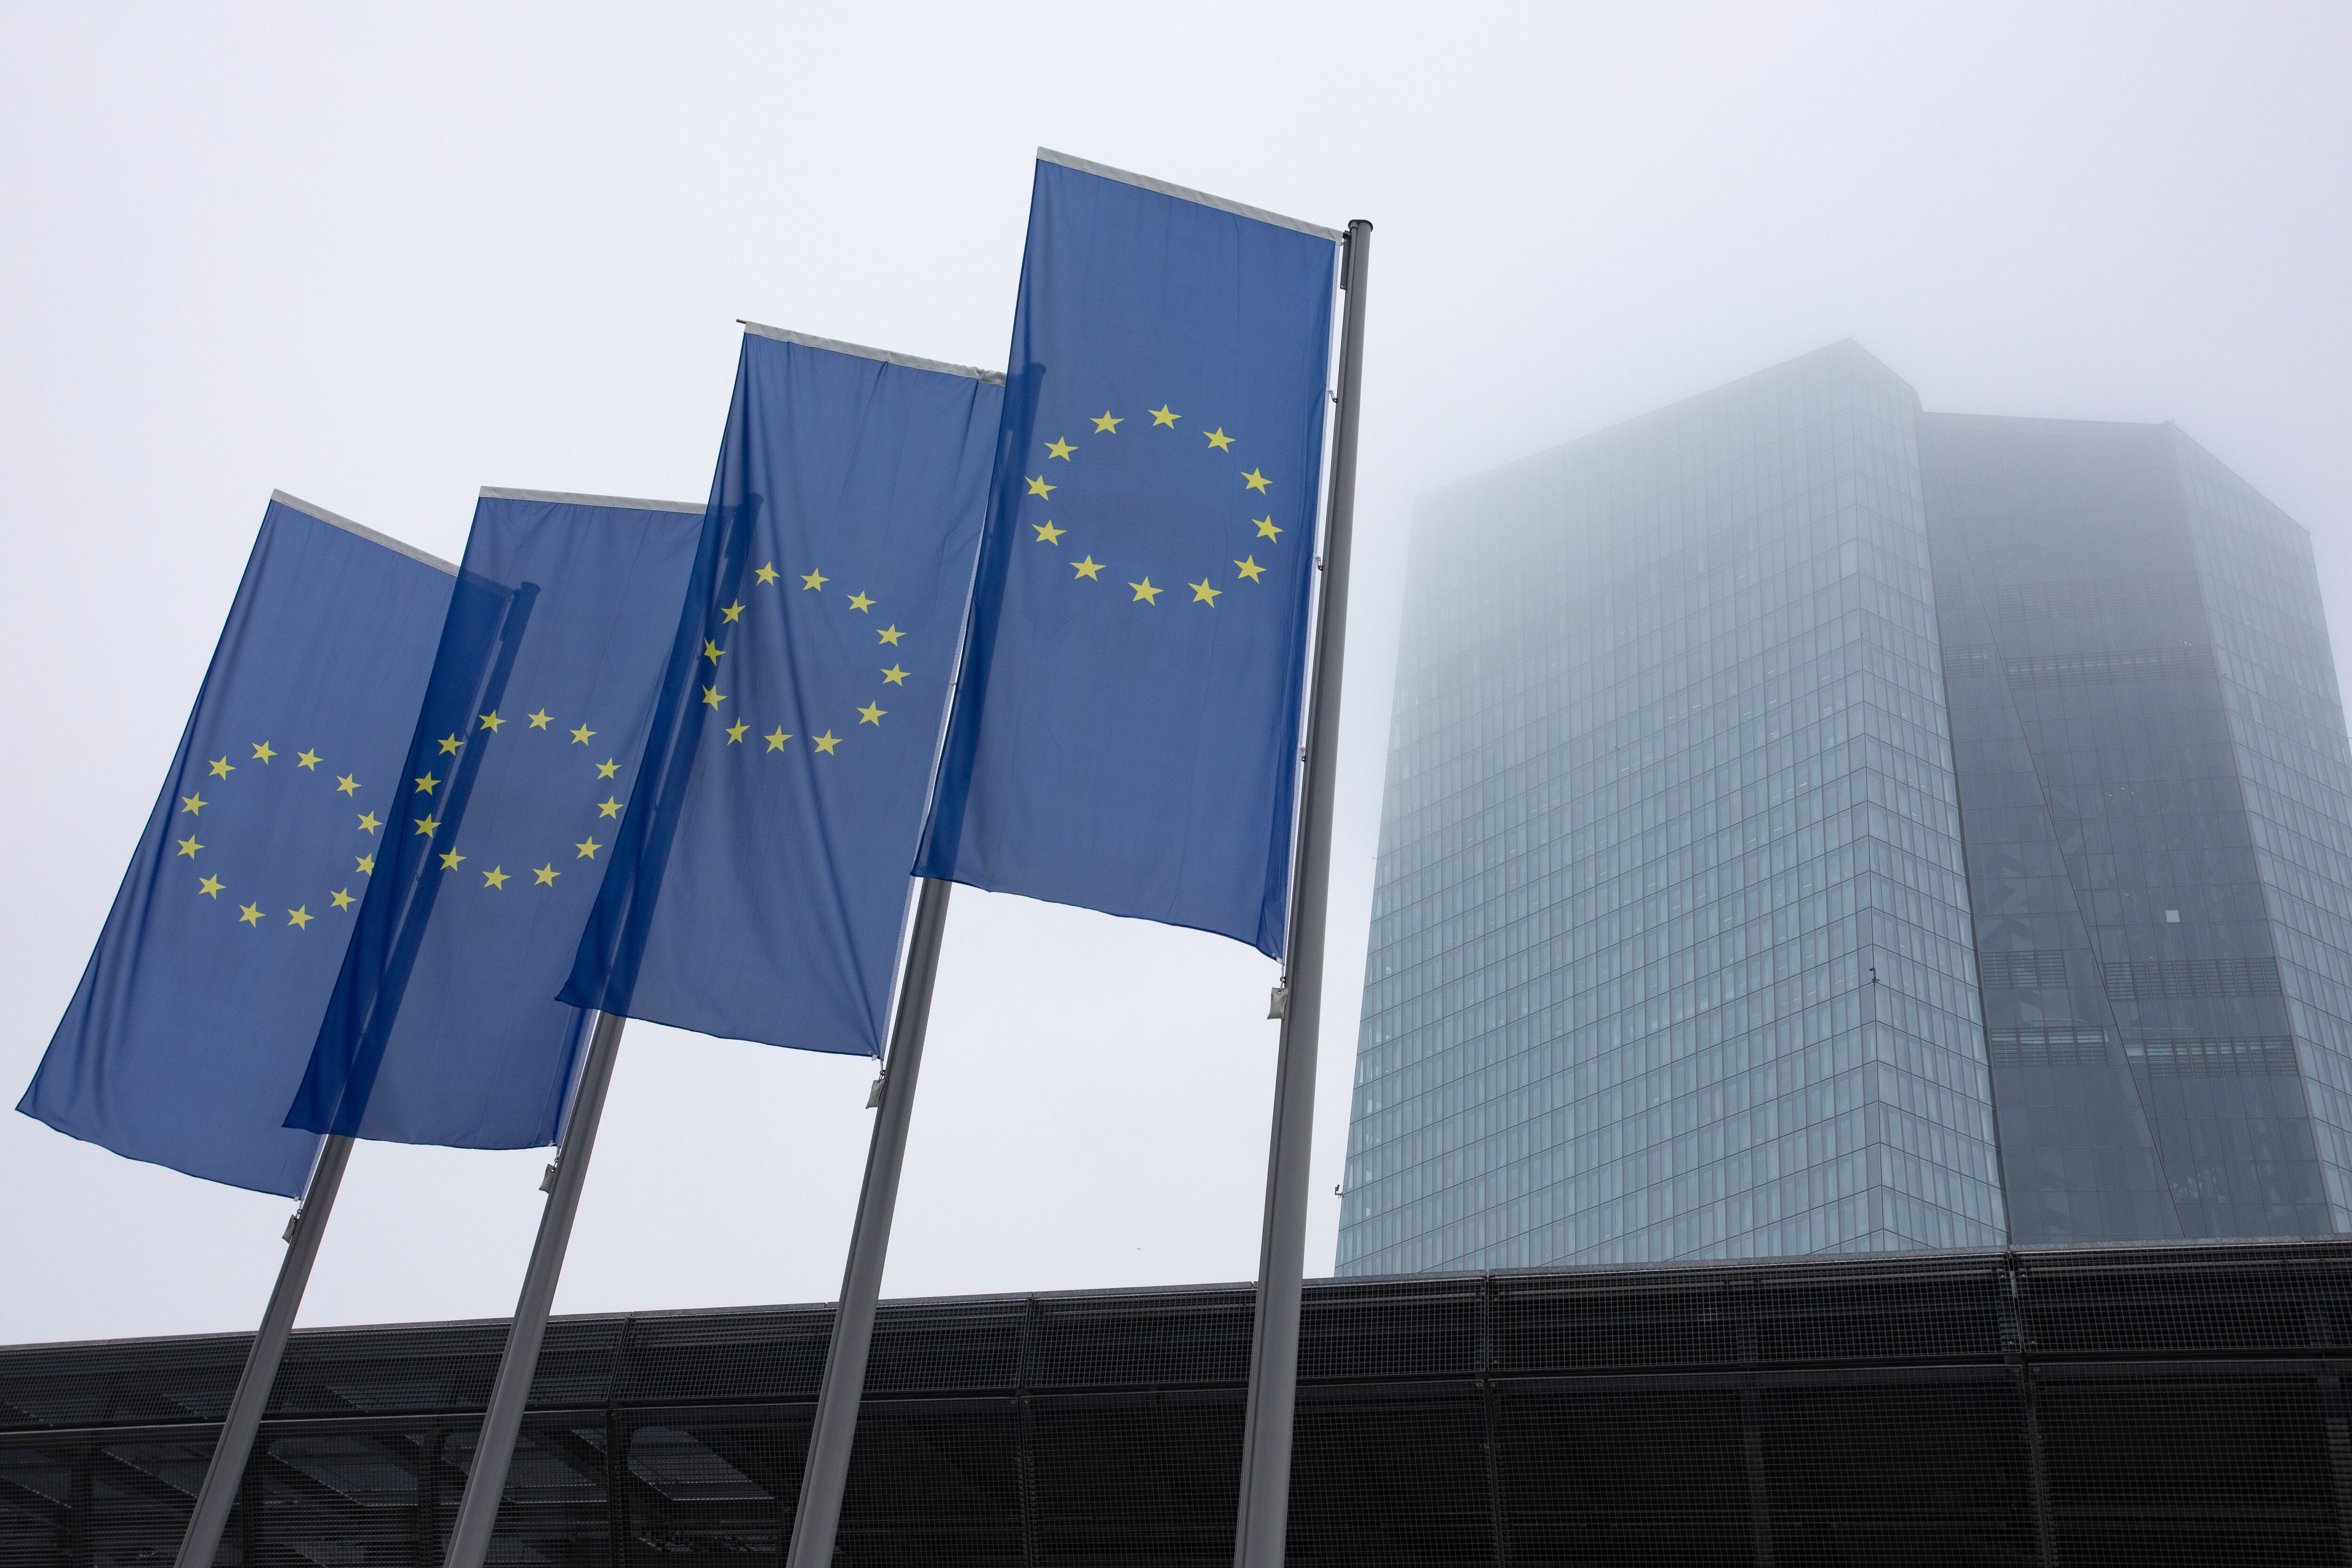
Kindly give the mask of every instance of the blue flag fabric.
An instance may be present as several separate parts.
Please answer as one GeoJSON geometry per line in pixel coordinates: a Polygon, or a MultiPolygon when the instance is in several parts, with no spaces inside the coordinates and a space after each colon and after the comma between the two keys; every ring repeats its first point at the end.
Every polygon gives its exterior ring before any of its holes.
{"type": "Polygon", "coordinates": [[[1333,233],[1041,153],[1008,371],[1006,405],[958,689],[917,870],[922,875],[1229,935],[1278,957],[1283,942],[1337,250],[1333,233]]]}
{"type": "Polygon", "coordinates": [[[879,1054],[919,832],[979,534],[1003,395],[1002,377],[755,326],[745,337],[724,443],[636,798],[648,804],[625,823],[564,997],[576,1004],[716,1035],[831,1053],[879,1054]]]}
{"type": "Polygon", "coordinates": [[[450,565],[282,494],[273,498],[165,783],[77,991],[18,1109],[66,1134],[208,1180],[290,1196],[302,1192],[320,1140],[281,1125],[285,1106],[300,1079],[349,938],[370,838],[354,824],[387,813],[453,583],[450,565]]]}
{"type": "Polygon", "coordinates": [[[485,489],[408,744],[397,797],[371,828],[372,872],[354,933],[286,1125],[385,1141],[478,1148],[528,1147],[555,1142],[587,1028],[582,1011],[556,1000],[611,847],[628,819],[631,784],[697,544],[701,509],[691,505],[485,489]]]}

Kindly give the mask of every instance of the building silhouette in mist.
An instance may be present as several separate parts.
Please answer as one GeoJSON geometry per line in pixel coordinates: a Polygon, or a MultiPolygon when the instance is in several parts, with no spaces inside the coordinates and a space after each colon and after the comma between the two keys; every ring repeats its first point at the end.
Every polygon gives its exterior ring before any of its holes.
{"type": "Polygon", "coordinates": [[[2307,533],[2174,427],[1923,414],[1906,384],[1848,342],[1449,489],[1423,501],[1412,549],[1338,1256],[1342,1275],[2074,1241],[2322,1234],[2352,1228],[2352,761],[2307,533]]]}

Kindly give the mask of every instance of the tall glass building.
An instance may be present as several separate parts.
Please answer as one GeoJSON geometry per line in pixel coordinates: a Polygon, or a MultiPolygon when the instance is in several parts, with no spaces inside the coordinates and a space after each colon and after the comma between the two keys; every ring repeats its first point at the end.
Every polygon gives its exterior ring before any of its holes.
{"type": "Polygon", "coordinates": [[[2352,767],[2306,534],[2172,428],[1922,415],[1908,385],[1846,343],[1430,497],[1415,530],[1337,1262],[1344,1274],[2181,1236],[2312,1234],[2352,1226],[2352,767]]]}

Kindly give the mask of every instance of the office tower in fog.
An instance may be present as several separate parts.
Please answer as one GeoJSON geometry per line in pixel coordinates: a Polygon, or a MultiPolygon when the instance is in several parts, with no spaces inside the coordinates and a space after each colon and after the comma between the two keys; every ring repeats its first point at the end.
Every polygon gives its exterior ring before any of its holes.
{"type": "Polygon", "coordinates": [[[2172,427],[1923,415],[1908,385],[1845,343],[1446,490],[1423,504],[1411,556],[1338,1263],[1355,1273],[2145,1237],[2326,1233],[2345,1225],[2352,1134],[2352,767],[2306,534],[2172,427]]]}

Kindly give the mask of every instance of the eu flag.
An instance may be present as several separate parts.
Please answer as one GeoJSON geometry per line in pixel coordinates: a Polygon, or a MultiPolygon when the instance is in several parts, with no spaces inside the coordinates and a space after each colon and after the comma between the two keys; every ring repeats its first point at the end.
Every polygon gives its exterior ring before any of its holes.
{"type": "Polygon", "coordinates": [[[879,1055],[913,859],[980,530],[1003,395],[1001,376],[755,326],[747,333],[690,591],[677,626],[658,713],[634,796],[646,804],[625,822],[564,997],[581,1005],[728,1037],[819,1051],[879,1055]]]}
{"type": "Polygon", "coordinates": [[[281,493],[273,497],[165,783],[77,991],[18,1109],[64,1133],[209,1180],[291,1196],[302,1192],[320,1140],[281,1125],[342,960],[373,839],[362,826],[393,809],[398,765],[425,688],[453,581],[448,564],[281,493]]]}
{"type": "Polygon", "coordinates": [[[370,826],[367,894],[287,1125],[384,1141],[481,1148],[527,1147],[554,1142],[586,1030],[580,1009],[555,1001],[608,855],[631,810],[630,785],[698,541],[698,506],[487,489],[481,497],[392,805],[370,826]]]}
{"type": "Polygon", "coordinates": [[[955,701],[917,870],[924,875],[1220,933],[1282,953],[1337,251],[1335,233],[1042,152],[1035,184],[992,487],[955,701]]]}

